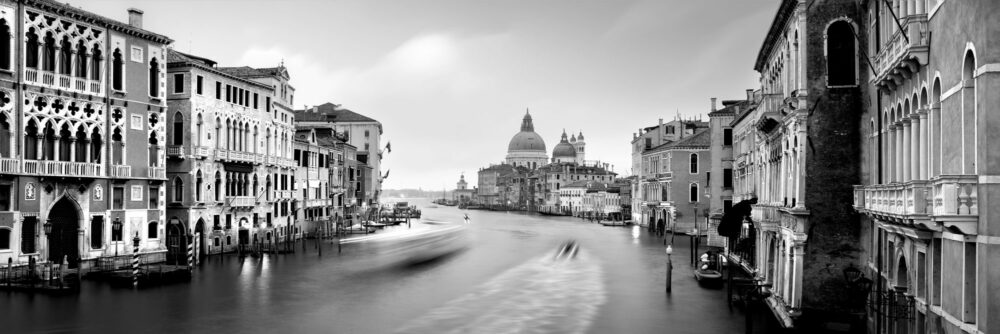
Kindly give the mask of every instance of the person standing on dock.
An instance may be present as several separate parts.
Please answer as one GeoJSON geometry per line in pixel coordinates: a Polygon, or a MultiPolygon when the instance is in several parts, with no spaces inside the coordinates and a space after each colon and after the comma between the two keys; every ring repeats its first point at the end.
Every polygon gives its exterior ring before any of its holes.
{"type": "Polygon", "coordinates": [[[467,213],[464,216],[465,225],[466,224],[470,224],[470,218],[467,213]]]}

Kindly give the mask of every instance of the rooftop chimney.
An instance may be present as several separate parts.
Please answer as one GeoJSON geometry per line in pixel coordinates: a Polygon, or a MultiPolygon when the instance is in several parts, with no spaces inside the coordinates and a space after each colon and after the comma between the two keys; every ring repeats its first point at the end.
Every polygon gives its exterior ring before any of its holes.
{"type": "Polygon", "coordinates": [[[128,24],[133,27],[137,28],[142,29],[142,17],[144,12],[142,10],[135,8],[130,8],[127,10],[128,14],[128,24]]]}
{"type": "Polygon", "coordinates": [[[753,89],[746,89],[747,101],[753,101],[753,89]]]}
{"type": "Polygon", "coordinates": [[[717,110],[716,104],[717,98],[713,97],[711,99],[711,111],[714,112],[717,110]]]}

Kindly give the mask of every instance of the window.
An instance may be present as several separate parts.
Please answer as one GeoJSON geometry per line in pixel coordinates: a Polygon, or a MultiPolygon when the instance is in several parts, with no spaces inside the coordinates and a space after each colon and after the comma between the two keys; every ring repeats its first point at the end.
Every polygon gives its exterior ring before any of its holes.
{"type": "Polygon", "coordinates": [[[95,48],[92,53],[90,61],[91,63],[90,68],[90,79],[97,81],[101,80],[101,74],[100,70],[101,66],[102,58],[101,50],[95,48]]]}
{"type": "Polygon", "coordinates": [[[143,187],[138,185],[134,185],[130,187],[131,200],[134,201],[141,201],[143,198],[143,187]]]}
{"type": "MultiPolygon", "coordinates": [[[[87,49],[84,41],[81,39],[78,44],[76,52],[76,70],[74,76],[81,78],[86,78],[88,73],[87,68],[88,64],[87,53],[87,49]]],[[[0,34],[2,34],[2,27],[0,27],[0,34]]]]}
{"type": "Polygon", "coordinates": [[[369,130],[365,130],[364,135],[367,139],[370,135],[369,130]]]}
{"type": "MultiPolygon", "coordinates": [[[[37,52],[39,44],[39,37],[36,32],[34,28],[30,28],[26,35],[27,38],[26,43],[26,49],[29,50],[25,52],[25,59],[26,67],[38,69],[38,56],[37,52]]],[[[9,27],[8,32],[9,34],[9,27]]],[[[9,64],[8,67],[9,70],[9,64]]]]}
{"type": "Polygon", "coordinates": [[[668,134],[674,134],[675,132],[675,127],[673,126],[666,126],[665,129],[665,133],[668,134]]]}
{"type": "Polygon", "coordinates": [[[733,177],[732,169],[728,168],[724,169],[723,170],[723,187],[726,188],[732,188],[733,186],[733,180],[732,175],[733,177]]]}
{"type": "Polygon", "coordinates": [[[0,211],[12,211],[11,208],[12,208],[11,193],[12,185],[0,185],[0,211]]]}
{"type": "Polygon", "coordinates": [[[723,145],[726,146],[731,146],[733,142],[732,131],[731,127],[726,129],[723,129],[723,145]]]}
{"type": "Polygon", "coordinates": [[[196,77],[196,93],[200,95],[204,94],[203,93],[203,76],[199,75],[197,76],[196,77]]]}
{"type": "Polygon", "coordinates": [[[99,249],[103,247],[103,224],[104,216],[94,216],[91,221],[91,225],[90,229],[91,233],[90,240],[92,249],[99,249]]]}
{"type": "Polygon", "coordinates": [[[35,244],[37,224],[37,217],[24,217],[22,224],[21,231],[21,253],[36,253],[35,244]]]}
{"type": "Polygon", "coordinates": [[[699,166],[698,165],[698,155],[694,153],[690,154],[690,168],[689,172],[692,174],[697,174],[699,166]]]}
{"type": "Polygon", "coordinates": [[[195,201],[199,202],[203,201],[202,197],[203,179],[201,171],[199,170],[196,175],[195,199],[195,201]]]}
{"type": "Polygon", "coordinates": [[[268,95],[266,98],[265,96],[265,104],[266,110],[267,112],[271,112],[271,99],[268,95]]]}
{"type": "Polygon", "coordinates": [[[150,186],[149,189],[149,209],[157,209],[159,206],[159,186],[150,186]]]}
{"type": "Polygon", "coordinates": [[[183,200],[183,182],[180,177],[175,177],[174,181],[173,182],[173,201],[176,202],[182,202],[183,200]]]}
{"type": "Polygon", "coordinates": [[[222,83],[218,81],[216,81],[216,85],[215,89],[216,97],[217,100],[221,100],[222,83]]]}
{"type": "Polygon", "coordinates": [[[691,183],[689,189],[689,201],[692,202],[698,202],[699,200],[698,189],[698,185],[695,183],[691,183]]]}
{"type": "Polygon", "coordinates": [[[184,126],[184,122],[182,113],[178,112],[174,114],[173,135],[173,145],[183,145],[184,132],[185,132],[184,126]]]}
{"type": "Polygon", "coordinates": [[[147,233],[147,238],[150,239],[156,239],[158,236],[158,222],[154,221],[152,221],[148,223],[147,233]]]}
{"type": "Polygon", "coordinates": [[[258,109],[258,93],[253,93],[253,107],[254,109],[258,109]]]}
{"type": "Polygon", "coordinates": [[[856,65],[856,59],[855,40],[853,28],[849,22],[841,20],[833,23],[828,27],[826,39],[827,73],[829,86],[849,86],[857,84],[856,79],[857,72],[856,65]]]}
{"type": "Polygon", "coordinates": [[[124,187],[114,187],[112,197],[112,209],[116,210],[120,210],[124,209],[124,187]]]}
{"type": "Polygon", "coordinates": [[[11,233],[11,229],[9,228],[0,228],[0,250],[9,250],[10,248],[11,233]]]}
{"type": "Polygon", "coordinates": [[[121,54],[121,50],[116,48],[113,53],[112,66],[112,86],[113,90],[119,91],[123,91],[124,66],[123,55],[121,54]]]}
{"type": "Polygon", "coordinates": [[[183,93],[184,91],[184,74],[180,73],[176,73],[178,74],[174,74],[174,93],[183,93]]]}
{"type": "Polygon", "coordinates": [[[645,144],[644,148],[646,149],[650,149],[652,146],[652,138],[645,138],[645,144]]]}
{"type": "Polygon", "coordinates": [[[55,71],[55,58],[56,60],[55,49],[56,43],[52,32],[48,32],[43,39],[42,58],[42,70],[49,71],[55,71]]]}
{"type": "Polygon", "coordinates": [[[226,102],[232,102],[232,86],[227,84],[226,87],[226,102]]]}

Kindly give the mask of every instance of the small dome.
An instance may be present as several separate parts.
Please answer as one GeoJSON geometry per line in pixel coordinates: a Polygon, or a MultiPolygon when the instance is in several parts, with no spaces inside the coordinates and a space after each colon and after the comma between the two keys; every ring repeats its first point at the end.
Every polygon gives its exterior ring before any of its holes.
{"type": "Polygon", "coordinates": [[[576,150],[573,145],[568,142],[565,130],[562,135],[561,140],[555,147],[553,151],[552,158],[576,158],[576,150]]]}
{"type": "Polygon", "coordinates": [[[529,113],[526,113],[523,119],[520,132],[514,135],[509,144],[508,148],[508,152],[515,151],[539,151],[543,153],[546,151],[545,144],[541,136],[534,132],[532,119],[529,113]]]}

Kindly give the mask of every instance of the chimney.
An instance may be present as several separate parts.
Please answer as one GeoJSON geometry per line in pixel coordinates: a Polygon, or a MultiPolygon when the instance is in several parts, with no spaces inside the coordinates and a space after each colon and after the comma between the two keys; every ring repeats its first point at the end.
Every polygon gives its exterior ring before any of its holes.
{"type": "Polygon", "coordinates": [[[711,111],[714,112],[717,110],[716,104],[717,98],[713,97],[711,99],[711,111]]]}
{"type": "Polygon", "coordinates": [[[753,101],[753,89],[746,89],[747,101],[753,101]]]}
{"type": "Polygon", "coordinates": [[[142,17],[144,12],[141,10],[133,7],[127,10],[128,14],[128,24],[133,27],[140,29],[142,29],[142,17]]]}

